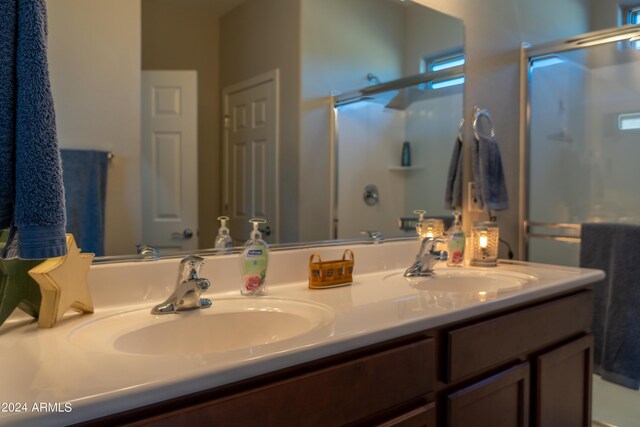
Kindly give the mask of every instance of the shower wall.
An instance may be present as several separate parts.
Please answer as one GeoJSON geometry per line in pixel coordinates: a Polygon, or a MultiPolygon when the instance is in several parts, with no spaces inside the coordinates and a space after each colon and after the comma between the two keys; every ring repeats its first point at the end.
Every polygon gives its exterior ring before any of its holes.
{"type": "Polygon", "coordinates": [[[404,233],[398,227],[398,218],[416,216],[412,213],[416,209],[424,209],[428,216],[442,216],[452,214],[444,206],[445,183],[452,151],[458,131],[459,115],[454,112],[462,112],[462,87],[445,89],[441,92],[416,88],[406,89],[406,93],[391,92],[371,101],[363,101],[338,108],[338,134],[338,238],[357,237],[362,229],[380,230],[386,235],[396,235],[404,233]],[[369,184],[377,185],[380,195],[380,202],[374,206],[367,206],[363,199],[364,187],[369,184]],[[411,148],[411,168],[400,168],[403,141],[409,141],[411,148]],[[403,109],[387,108],[387,104],[396,106],[399,98],[410,104],[403,109]]]}
{"type": "MultiPolygon", "coordinates": [[[[559,55],[563,62],[543,67],[533,67],[530,84],[530,112],[531,116],[529,162],[529,221],[533,223],[562,223],[581,224],[585,222],[640,222],[640,197],[637,190],[637,183],[640,179],[640,169],[637,164],[640,157],[640,130],[619,130],[618,115],[622,113],[640,113],[640,70],[639,53],[620,42],[559,55]]],[[[529,238],[529,260],[568,265],[578,265],[579,242],[570,243],[536,238],[529,238]]]]}
{"type": "Polygon", "coordinates": [[[338,170],[338,200],[337,204],[338,238],[351,238],[360,236],[360,230],[374,230],[381,231],[387,236],[401,233],[397,225],[397,217],[407,215],[403,208],[405,204],[404,173],[411,173],[389,169],[400,165],[401,149],[406,134],[405,123],[406,112],[390,109],[386,109],[383,104],[372,102],[361,102],[341,107],[338,112],[338,130],[339,134],[337,146],[338,170]],[[367,206],[363,199],[364,186],[374,184],[380,193],[379,203],[373,206],[367,206]]]}
{"type": "Polygon", "coordinates": [[[442,89],[443,93],[412,103],[406,110],[406,138],[412,145],[413,164],[417,169],[406,174],[404,186],[405,192],[412,196],[405,199],[405,212],[410,213],[417,209],[427,210],[427,216],[440,216],[451,215],[444,202],[445,184],[452,152],[457,138],[461,115],[452,112],[463,112],[463,99],[462,86],[442,89]]]}

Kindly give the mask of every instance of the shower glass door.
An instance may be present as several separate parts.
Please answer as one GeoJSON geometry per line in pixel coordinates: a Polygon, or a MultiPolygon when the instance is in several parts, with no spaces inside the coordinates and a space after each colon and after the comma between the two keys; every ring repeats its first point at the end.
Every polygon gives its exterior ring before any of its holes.
{"type": "Polygon", "coordinates": [[[590,47],[544,54],[533,58],[529,70],[529,107],[530,121],[528,151],[527,249],[529,261],[578,266],[579,257],[579,232],[581,224],[587,222],[640,222],[640,52],[633,43],[625,40],[590,47]]]}

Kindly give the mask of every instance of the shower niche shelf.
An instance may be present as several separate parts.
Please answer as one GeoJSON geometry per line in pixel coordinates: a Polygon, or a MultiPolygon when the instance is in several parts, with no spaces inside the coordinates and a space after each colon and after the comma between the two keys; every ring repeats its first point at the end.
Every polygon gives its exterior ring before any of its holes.
{"type": "Polygon", "coordinates": [[[395,166],[389,166],[388,169],[390,171],[402,171],[400,172],[409,171],[424,170],[424,167],[414,166],[397,166],[393,165],[395,166]]]}

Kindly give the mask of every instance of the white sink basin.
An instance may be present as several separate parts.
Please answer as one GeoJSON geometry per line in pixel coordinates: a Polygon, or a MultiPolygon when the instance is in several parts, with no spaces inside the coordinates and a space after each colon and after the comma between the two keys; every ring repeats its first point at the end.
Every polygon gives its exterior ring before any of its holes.
{"type": "Polygon", "coordinates": [[[533,275],[512,271],[489,268],[481,268],[466,267],[462,268],[444,268],[436,269],[433,276],[425,277],[414,277],[408,278],[399,273],[387,276],[384,280],[400,284],[408,284],[416,289],[435,292],[489,294],[520,289],[524,285],[536,279],[533,275]]]}
{"type": "Polygon", "coordinates": [[[181,312],[177,314],[155,315],[150,314],[150,307],[108,316],[88,322],[74,329],[69,336],[71,342],[92,350],[102,350],[138,354],[194,354],[223,352],[241,349],[248,349],[283,341],[306,334],[317,332],[329,334],[335,315],[330,307],[312,302],[288,299],[239,297],[214,299],[212,308],[181,312]]]}

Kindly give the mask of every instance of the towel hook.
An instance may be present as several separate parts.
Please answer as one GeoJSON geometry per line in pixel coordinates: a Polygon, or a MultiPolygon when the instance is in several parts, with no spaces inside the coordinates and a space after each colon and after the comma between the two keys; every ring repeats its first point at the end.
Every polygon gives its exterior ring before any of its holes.
{"type": "Polygon", "coordinates": [[[465,120],[466,119],[462,118],[459,125],[458,138],[462,143],[463,140],[463,127],[465,120]]]}
{"type": "Polygon", "coordinates": [[[479,119],[484,116],[488,120],[490,127],[490,137],[495,137],[495,131],[492,119],[488,110],[484,109],[479,109],[477,106],[473,109],[475,110],[472,124],[473,128],[474,135],[477,140],[480,140],[480,136],[485,136],[480,131],[478,127],[479,119]]]}

